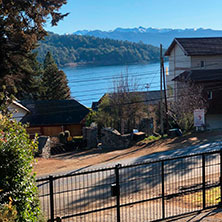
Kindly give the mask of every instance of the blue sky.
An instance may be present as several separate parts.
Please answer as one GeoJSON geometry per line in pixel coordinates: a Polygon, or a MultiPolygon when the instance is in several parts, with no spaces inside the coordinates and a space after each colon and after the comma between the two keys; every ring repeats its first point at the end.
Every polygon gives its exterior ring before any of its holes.
{"type": "Polygon", "coordinates": [[[145,27],[164,28],[209,28],[222,30],[222,0],[68,0],[67,5],[63,6],[61,12],[70,12],[69,16],[64,19],[64,21],[60,21],[57,27],[51,27],[47,24],[46,29],[60,34],[71,33],[77,30],[89,29],[90,30],[98,29],[105,30],[111,30],[118,27],[129,28],[141,26],[145,27]]]}

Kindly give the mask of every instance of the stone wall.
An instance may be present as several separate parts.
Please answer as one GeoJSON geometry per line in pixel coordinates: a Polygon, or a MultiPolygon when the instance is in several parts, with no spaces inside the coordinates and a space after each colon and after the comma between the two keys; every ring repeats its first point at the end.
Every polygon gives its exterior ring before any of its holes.
{"type": "Polygon", "coordinates": [[[50,137],[46,136],[40,136],[38,139],[38,151],[37,155],[44,158],[49,158],[51,154],[51,142],[50,137]]]}
{"type": "Polygon", "coordinates": [[[103,128],[101,131],[101,138],[102,148],[117,148],[115,149],[127,148],[129,146],[131,139],[131,135],[129,134],[121,135],[117,130],[110,128],[103,128]]]}
{"type": "Polygon", "coordinates": [[[97,147],[98,141],[98,131],[97,127],[84,127],[83,130],[83,138],[86,142],[87,146],[87,148],[93,148],[97,147]]]}

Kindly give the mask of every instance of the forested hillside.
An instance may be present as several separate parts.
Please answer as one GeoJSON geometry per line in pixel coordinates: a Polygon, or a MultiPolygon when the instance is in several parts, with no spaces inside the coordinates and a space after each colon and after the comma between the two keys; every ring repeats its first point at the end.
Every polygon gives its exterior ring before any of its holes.
{"type": "Polygon", "coordinates": [[[43,62],[45,55],[49,50],[56,62],[60,67],[77,63],[78,64],[110,65],[129,64],[142,63],[155,62],[159,60],[159,48],[141,43],[134,43],[126,41],[121,41],[117,40],[97,38],[92,36],[70,35],[62,35],[54,34],[50,33],[45,40],[40,42],[37,49],[38,53],[38,57],[37,57],[40,62],[43,62]]]}

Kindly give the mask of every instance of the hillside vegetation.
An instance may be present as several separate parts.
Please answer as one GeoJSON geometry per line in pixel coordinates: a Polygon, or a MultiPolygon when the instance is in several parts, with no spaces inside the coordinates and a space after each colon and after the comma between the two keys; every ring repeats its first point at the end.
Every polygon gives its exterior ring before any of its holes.
{"type": "Polygon", "coordinates": [[[61,67],[64,66],[76,64],[82,64],[105,65],[116,65],[155,62],[159,60],[159,48],[141,43],[131,43],[133,42],[115,40],[106,38],[107,39],[97,38],[92,36],[70,35],[62,35],[54,34],[50,33],[45,39],[39,43],[39,47],[37,49],[38,55],[37,59],[41,62],[43,62],[45,56],[48,51],[50,51],[57,64],[61,67]]]}

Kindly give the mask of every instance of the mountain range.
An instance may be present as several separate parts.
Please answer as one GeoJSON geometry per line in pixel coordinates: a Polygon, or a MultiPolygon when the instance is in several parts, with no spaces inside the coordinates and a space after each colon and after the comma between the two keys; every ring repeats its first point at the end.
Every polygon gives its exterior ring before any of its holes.
{"type": "Polygon", "coordinates": [[[146,28],[139,26],[141,27],[135,28],[115,28],[117,29],[111,31],[91,30],[81,30],[74,32],[74,34],[81,35],[85,35],[97,37],[102,38],[108,38],[118,40],[126,40],[132,42],[142,42],[146,44],[150,44],[156,46],[160,46],[158,45],[162,44],[164,48],[167,48],[175,37],[221,37],[222,35],[222,30],[217,30],[198,28],[199,29],[192,28],[194,29],[174,29],[166,28],[162,29],[150,28],[146,28]]]}

